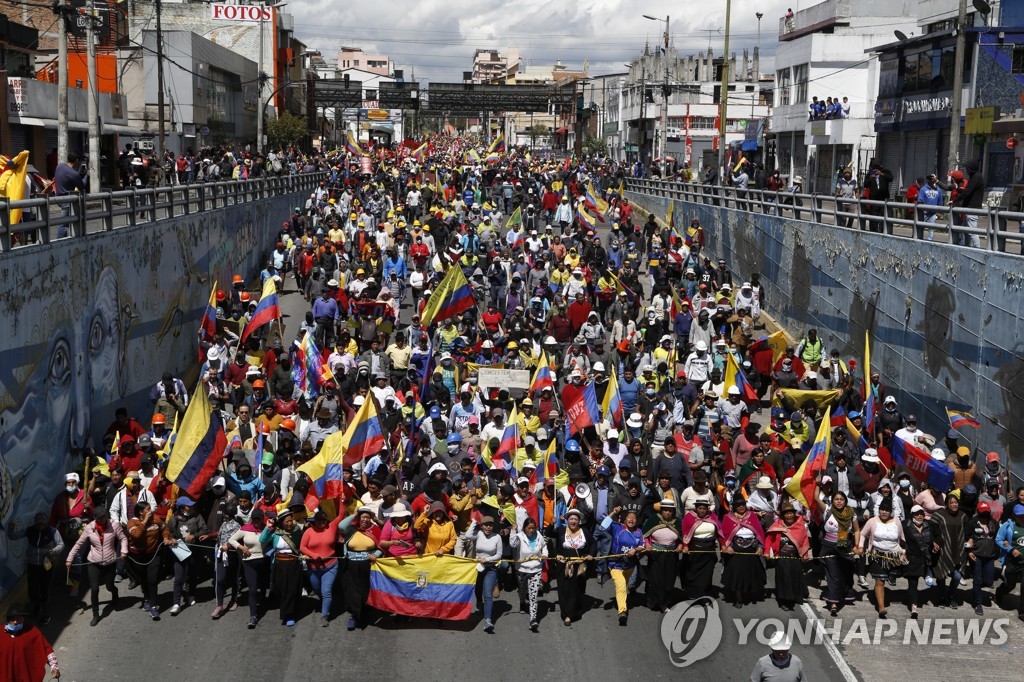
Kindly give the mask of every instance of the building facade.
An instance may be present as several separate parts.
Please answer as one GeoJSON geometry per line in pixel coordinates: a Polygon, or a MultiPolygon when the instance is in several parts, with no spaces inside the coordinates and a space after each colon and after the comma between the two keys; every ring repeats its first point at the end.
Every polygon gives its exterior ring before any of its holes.
{"type": "Polygon", "coordinates": [[[948,167],[951,124],[960,125],[959,165],[976,158],[986,179],[989,203],[1006,206],[1020,193],[1022,182],[1022,150],[1006,142],[1016,134],[1024,138],[1024,121],[1020,121],[1024,100],[1024,2],[999,3],[990,15],[981,15],[970,6],[966,23],[961,112],[952,113],[953,83],[956,55],[956,26],[959,10],[958,0],[930,0],[920,3],[917,29],[906,40],[890,39],[872,49],[879,62],[878,100],[874,112],[874,128],[878,135],[878,157],[895,174],[894,193],[900,193],[918,178],[935,172],[941,178],[954,169],[948,167]]]}
{"type": "Polygon", "coordinates": [[[874,110],[879,74],[878,61],[865,56],[865,50],[881,42],[887,42],[896,29],[909,33],[915,30],[915,3],[911,0],[827,0],[779,20],[779,43],[776,50],[774,102],[771,124],[778,168],[785,177],[803,176],[805,190],[832,194],[836,169],[852,164],[856,170],[866,169],[868,160],[875,154],[874,110]],[[826,120],[811,120],[808,107],[814,98],[823,101],[838,98],[849,105],[848,117],[826,120]]]}

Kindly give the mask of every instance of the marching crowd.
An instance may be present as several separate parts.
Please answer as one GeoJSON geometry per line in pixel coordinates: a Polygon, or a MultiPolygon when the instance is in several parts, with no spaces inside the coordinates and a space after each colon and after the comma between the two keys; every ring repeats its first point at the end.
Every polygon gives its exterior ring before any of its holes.
{"type": "Polygon", "coordinates": [[[26,528],[12,523],[9,534],[27,539],[30,616],[45,622],[54,576],[67,570],[73,594],[87,576],[94,626],[101,621],[100,588],[115,602],[135,589],[142,613],[155,620],[197,604],[197,584],[213,581],[212,619],[221,619],[241,608],[250,629],[275,609],[283,625],[295,626],[302,599],[313,599],[322,626],[346,611],[348,629],[367,626],[381,616],[366,605],[372,563],[380,558],[454,554],[481,562],[476,594],[486,631],[495,631],[495,599],[516,598],[530,630],[539,628],[538,598],[553,589],[566,627],[585,616],[588,588],[611,581],[621,626],[634,606],[664,611],[681,599],[715,594],[739,607],[772,596],[784,611],[820,594],[833,616],[865,590],[881,619],[896,600],[915,616],[929,604],[956,609],[965,598],[979,615],[988,604],[1015,605],[1024,620],[1024,601],[1006,599],[1024,576],[1024,488],[1011,492],[997,452],[976,458],[953,429],[939,440],[918,430],[916,416],[902,413],[896,392],[873,371],[867,381],[811,328],[792,346],[768,341],[762,312],[768,304],[757,273],[739,273],[705,253],[703,228],[696,220],[681,229],[641,215],[620,192],[625,168],[595,159],[551,163],[514,149],[492,164],[464,161],[471,140],[437,135],[420,150],[377,153],[373,174],[359,173],[358,159],[343,154],[319,160],[331,169],[319,189],[288,216],[259,276],[217,293],[217,334],[203,343],[202,387],[225,420],[229,449],[201,495],[189,498],[164,478],[174,425],[187,409],[191,390],[169,372],[154,386],[150,405],[121,411],[107,431],[106,452],[67,475],[64,492],[26,528]],[[371,400],[384,446],[343,470],[339,496],[317,502],[314,482],[301,470],[334,434],[347,432],[371,400]],[[296,330],[267,325],[238,342],[268,279],[305,297],[310,309],[296,330]],[[953,471],[952,483],[941,487],[918,480],[890,456],[899,443],[910,443],[953,471]],[[531,389],[482,386],[479,373],[488,368],[530,371],[531,389]],[[456,306],[443,282],[457,268],[472,296],[456,306]],[[826,465],[800,480],[825,430],[829,433],[826,465]],[[324,368],[316,377],[305,373],[310,339],[324,368]]]}

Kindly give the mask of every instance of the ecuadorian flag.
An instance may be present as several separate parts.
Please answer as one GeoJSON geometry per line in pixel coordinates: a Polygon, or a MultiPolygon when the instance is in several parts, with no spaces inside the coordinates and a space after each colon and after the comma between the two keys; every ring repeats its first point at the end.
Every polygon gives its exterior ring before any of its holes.
{"type": "Polygon", "coordinates": [[[831,424],[830,417],[831,411],[828,407],[821,422],[814,442],[807,456],[790,482],[784,489],[793,497],[798,500],[811,511],[815,518],[820,518],[820,511],[817,499],[814,492],[820,478],[826,469],[831,445],[831,424]]]}
{"type": "Polygon", "coordinates": [[[443,279],[431,296],[424,309],[420,320],[424,326],[428,326],[434,322],[451,318],[467,310],[477,304],[472,291],[461,268],[457,266],[451,266],[443,279]]]}
{"type": "Polygon", "coordinates": [[[242,333],[239,344],[244,344],[249,335],[260,327],[281,317],[275,283],[273,278],[268,278],[264,284],[260,300],[242,333]]]}
{"type": "Polygon", "coordinates": [[[614,365],[613,365],[603,401],[602,410],[605,419],[614,426],[621,426],[623,415],[623,405],[614,365]]]}
{"type": "Polygon", "coordinates": [[[176,436],[174,448],[167,466],[166,479],[176,485],[190,497],[196,499],[201,495],[207,482],[217,470],[227,446],[227,440],[219,411],[212,411],[206,386],[200,382],[189,404],[176,436]]]}
{"type": "Polygon", "coordinates": [[[980,424],[974,416],[970,412],[951,410],[946,408],[947,415],[952,429],[956,430],[962,427],[968,426],[978,428],[980,424]]]}
{"type": "Polygon", "coordinates": [[[538,361],[537,368],[532,379],[529,394],[535,395],[545,388],[550,388],[554,391],[554,379],[550,364],[545,352],[543,350],[538,361]]]}
{"type": "Polygon", "coordinates": [[[469,618],[474,600],[474,592],[477,575],[477,562],[473,559],[446,555],[441,557],[429,556],[410,558],[380,558],[371,565],[370,588],[367,604],[380,610],[406,616],[436,618],[447,620],[464,620],[469,618]]]}

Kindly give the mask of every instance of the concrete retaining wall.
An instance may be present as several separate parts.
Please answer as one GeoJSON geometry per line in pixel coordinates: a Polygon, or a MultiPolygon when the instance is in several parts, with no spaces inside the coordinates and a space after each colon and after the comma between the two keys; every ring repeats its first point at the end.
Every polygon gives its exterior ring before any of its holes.
{"type": "MultiPolygon", "coordinates": [[[[725,259],[741,282],[757,271],[766,289],[767,310],[798,339],[811,327],[817,327],[828,351],[838,346],[844,359],[862,360],[865,329],[872,333],[872,367],[880,372],[883,384],[894,388],[901,412],[917,414],[921,428],[941,439],[948,427],[945,408],[970,410],[981,421],[980,429],[962,428],[963,439],[985,451],[999,451],[1018,479],[1024,471],[1024,300],[1024,258],[1005,254],[818,225],[792,219],[738,212],[718,207],[676,201],[676,223],[686,225],[696,216],[705,227],[709,252],[725,259]]],[[[664,218],[669,200],[628,192],[627,198],[664,218]]]]}
{"type": "MultiPolygon", "coordinates": [[[[34,513],[47,510],[62,487],[72,451],[100,444],[116,408],[123,405],[148,429],[152,408],[147,394],[165,371],[195,376],[198,325],[215,278],[227,290],[233,274],[255,276],[289,210],[304,198],[297,193],[147,224],[10,252],[0,256],[0,310],[4,331],[0,336],[0,499],[0,522],[5,527],[13,518],[26,525],[34,513]]],[[[13,587],[23,571],[25,541],[11,542],[0,532],[0,598],[13,587]]]]}

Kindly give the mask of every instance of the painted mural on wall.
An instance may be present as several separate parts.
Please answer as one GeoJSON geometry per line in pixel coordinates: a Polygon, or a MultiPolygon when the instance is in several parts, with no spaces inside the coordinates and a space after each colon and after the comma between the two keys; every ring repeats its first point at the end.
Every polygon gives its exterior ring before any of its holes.
{"type": "MultiPolygon", "coordinates": [[[[995,450],[1010,458],[1015,476],[1024,475],[1024,344],[1020,343],[1024,304],[1021,273],[1024,261],[1016,256],[821,226],[779,217],[739,213],[708,205],[676,201],[676,211],[684,225],[697,216],[705,227],[710,253],[727,258],[742,280],[760,271],[768,302],[768,312],[798,339],[809,327],[817,327],[829,349],[838,347],[844,358],[862,357],[864,330],[870,330],[873,340],[872,360],[884,383],[895,388],[903,413],[915,413],[927,431],[940,434],[947,430],[945,408],[970,410],[983,421],[981,429],[963,431],[964,440],[984,451],[995,450]]],[[[668,200],[631,193],[630,198],[659,215],[666,213],[668,200]]]]}
{"type": "MultiPolygon", "coordinates": [[[[63,474],[80,464],[84,447],[98,447],[117,407],[124,405],[147,428],[152,412],[147,393],[166,370],[178,376],[195,375],[196,329],[214,278],[229,283],[233,274],[254,275],[274,242],[281,215],[287,215],[296,197],[285,197],[181,217],[154,226],[146,225],[90,236],[84,239],[4,254],[0,259],[0,315],[6,331],[0,340],[0,475],[0,525],[17,519],[26,524],[35,512],[47,510],[63,486],[63,474]]],[[[23,570],[25,541],[11,542],[0,532],[0,599],[15,585],[23,570]]]]}

